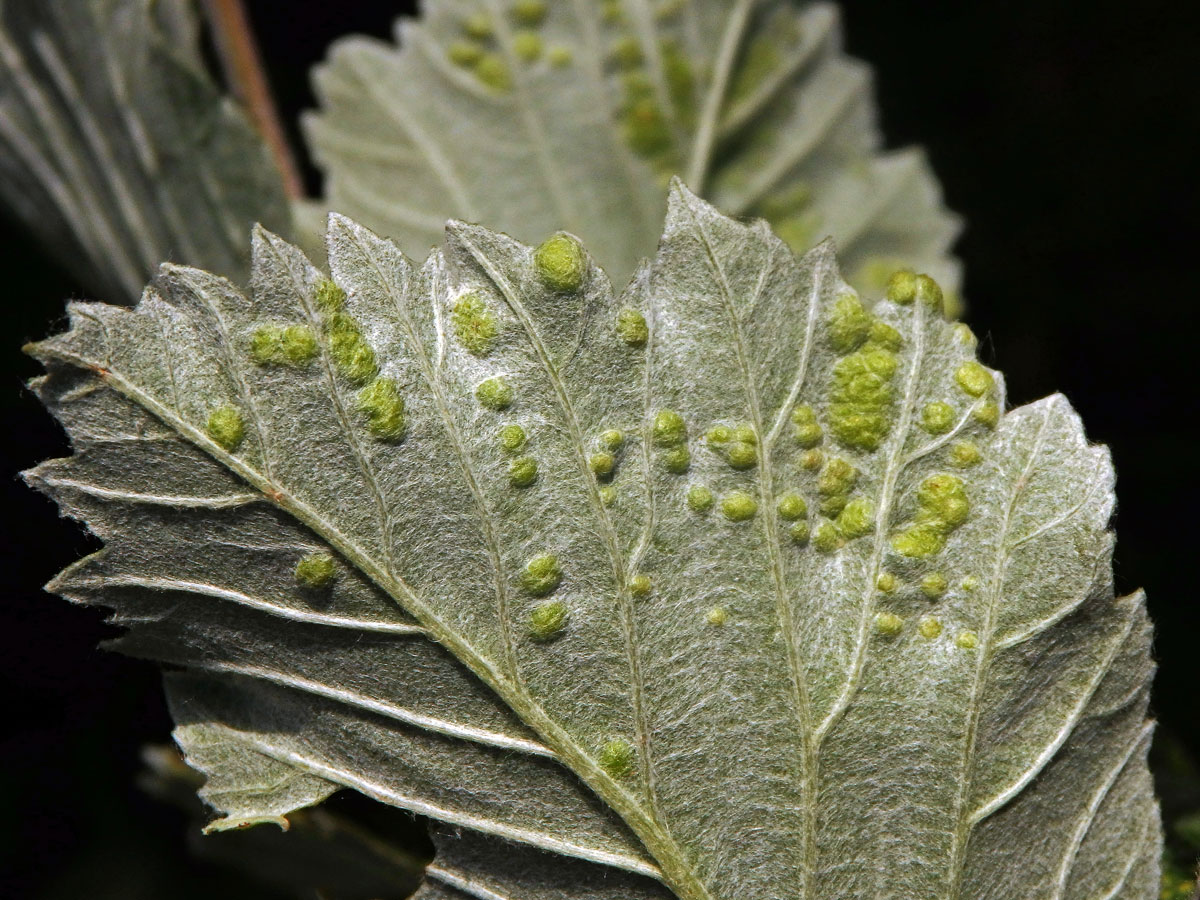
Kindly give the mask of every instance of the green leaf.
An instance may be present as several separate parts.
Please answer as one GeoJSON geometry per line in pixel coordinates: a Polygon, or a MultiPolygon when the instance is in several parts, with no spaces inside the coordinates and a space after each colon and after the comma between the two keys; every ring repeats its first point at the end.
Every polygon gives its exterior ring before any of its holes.
{"type": "Polygon", "coordinates": [[[277,230],[290,231],[290,213],[279,176],[263,144],[242,113],[214,85],[201,64],[192,4],[186,0],[0,0],[0,197],[88,288],[112,302],[132,303],[164,258],[186,262],[241,280],[249,273],[244,234],[257,221],[277,230]]]}
{"type": "Polygon", "coordinates": [[[521,2],[428,0],[421,20],[402,20],[397,27],[398,48],[366,37],[341,39],[315,77],[321,111],[306,118],[307,135],[327,178],[326,198],[302,216],[319,235],[327,208],[354,217],[419,257],[440,240],[443,221],[453,217],[486,224],[530,243],[559,228],[578,234],[616,283],[623,283],[659,237],[664,180],[675,173],[731,216],[764,216],[798,253],[832,234],[851,282],[875,296],[900,262],[934,274],[952,297],[958,293],[958,263],[946,254],[959,222],[942,208],[938,185],[919,150],[881,152],[867,66],[842,54],[837,8],[829,4],[768,0],[621,0],[542,3],[540,15],[525,15],[521,2]]]}
{"type": "Polygon", "coordinates": [[[291,245],[257,231],[250,296],[200,270],[166,266],[135,310],[73,303],[71,331],[31,348],[50,370],[35,387],[71,433],[76,454],[26,475],[107,542],[51,585],[70,599],[114,607],[123,651],[169,663],[168,686],[183,745],[212,776],[210,798],[236,819],[282,815],[339,784],[449,824],[423,896],[738,898],[1151,898],[1157,889],[1161,833],[1146,762],[1150,632],[1141,594],[1115,599],[1111,579],[1112,472],[1106,450],[1091,446],[1061,396],[1003,413],[1003,378],[975,362],[974,336],[943,318],[936,283],[902,275],[869,313],[841,277],[828,242],[798,260],[765,224],[728,220],[676,183],[659,251],[620,296],[568,235],[541,253],[483,228],[451,222],[445,246],[416,271],[393,244],[340,216],[329,219],[328,252],[335,287],[291,245]],[[251,355],[261,328],[308,328],[319,352],[299,365],[251,355]],[[257,807],[248,786],[276,765],[292,771],[257,807]],[[534,478],[513,477],[522,459],[534,478]]]}

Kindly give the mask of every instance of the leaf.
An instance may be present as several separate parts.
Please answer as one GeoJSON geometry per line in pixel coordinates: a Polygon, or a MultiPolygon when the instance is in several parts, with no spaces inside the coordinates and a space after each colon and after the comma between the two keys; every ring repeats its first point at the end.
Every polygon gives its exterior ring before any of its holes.
{"type": "Polygon", "coordinates": [[[89,289],[114,302],[133,303],[163,259],[181,260],[243,281],[249,271],[244,234],[255,221],[279,230],[290,230],[290,214],[279,176],[263,144],[241,112],[214,85],[200,62],[194,13],[188,0],[65,0],[49,3],[33,0],[0,0],[0,197],[89,289]]]}
{"type": "Polygon", "coordinates": [[[1003,413],[1003,379],[974,360],[974,336],[941,317],[935,282],[902,272],[870,313],[840,276],[828,241],[798,260],[765,224],[729,220],[676,184],[660,249],[619,298],[573,237],[558,234],[534,250],[482,228],[451,222],[445,246],[416,271],[393,245],[341,216],[329,219],[330,282],[283,240],[257,231],[250,296],[201,271],[167,265],[135,310],[73,303],[71,331],[31,348],[50,370],[35,387],[71,433],[76,453],[26,475],[107,542],[51,585],[71,600],[108,605],[129,629],[118,648],[171,665],[167,683],[184,746],[211,775],[210,797],[236,818],[281,814],[339,784],[449,824],[423,896],[809,897],[1149,898],[1157,889],[1160,830],[1146,762],[1150,632],[1141,594],[1115,599],[1111,579],[1112,468],[1061,396],[1003,413]],[[259,810],[241,786],[276,765],[315,788],[288,801],[269,790],[259,810]]]}
{"type": "Polygon", "coordinates": [[[653,0],[545,2],[427,0],[421,20],[402,20],[397,27],[398,47],[362,37],[339,40],[314,80],[322,111],[306,118],[306,134],[327,177],[326,198],[299,218],[316,223],[328,208],[356,218],[419,257],[439,241],[443,221],[453,217],[484,223],[529,242],[562,227],[580,236],[617,283],[624,283],[641,258],[651,253],[659,235],[665,178],[677,174],[731,216],[765,216],[798,253],[832,234],[853,283],[875,295],[900,262],[934,274],[953,297],[958,290],[958,263],[946,253],[960,226],[942,207],[939,187],[919,150],[881,152],[867,66],[843,55],[837,9],[830,4],[766,0],[653,0]]]}
{"type": "MultiPolygon", "coordinates": [[[[236,871],[242,876],[293,896],[365,900],[409,897],[417,888],[428,864],[428,854],[416,855],[394,845],[397,834],[406,835],[416,827],[401,811],[386,810],[382,829],[376,820],[369,828],[324,805],[288,813],[288,828],[252,828],[202,837],[200,827],[210,814],[196,795],[205,777],[186,765],[174,747],[146,746],[141,753],[145,767],[137,777],[138,785],[156,799],[174,806],[188,817],[189,852],[205,862],[236,871]]],[[[278,780],[284,782],[296,777],[294,769],[278,780]]],[[[272,783],[260,780],[259,787],[270,789],[272,783]]]]}

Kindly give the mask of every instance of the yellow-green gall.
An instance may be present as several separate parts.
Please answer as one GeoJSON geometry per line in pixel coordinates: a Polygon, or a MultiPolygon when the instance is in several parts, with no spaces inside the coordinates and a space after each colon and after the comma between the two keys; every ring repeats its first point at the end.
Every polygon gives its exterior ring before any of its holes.
{"type": "Polygon", "coordinates": [[[652,587],[651,579],[646,574],[637,574],[629,580],[628,588],[631,595],[636,598],[644,598],[650,595],[652,587]]]}
{"type": "Polygon", "coordinates": [[[529,30],[519,30],[513,37],[512,46],[513,52],[518,58],[527,63],[535,62],[541,56],[543,49],[543,43],[541,38],[536,32],[529,30]]]}
{"type": "Polygon", "coordinates": [[[959,633],[956,639],[956,645],[960,648],[966,650],[975,649],[978,645],[978,636],[974,631],[966,630],[959,633]]]}
{"type": "Polygon", "coordinates": [[[508,475],[511,486],[518,488],[526,488],[532,486],[538,479],[538,463],[533,457],[523,456],[510,461],[508,468],[508,475]]]}
{"type": "Polygon", "coordinates": [[[341,311],[345,304],[346,292],[331,280],[325,279],[317,283],[315,290],[315,301],[318,308],[325,314],[330,314],[341,311]]]}
{"type": "Polygon", "coordinates": [[[620,778],[629,774],[633,770],[634,756],[634,749],[628,742],[621,740],[610,740],[602,746],[598,755],[598,762],[602,769],[611,777],[620,778]]]}
{"type": "Polygon", "coordinates": [[[475,395],[480,404],[487,409],[494,411],[503,411],[512,405],[514,397],[513,389],[506,379],[497,375],[478,384],[475,390],[475,395]]]}
{"type": "Polygon", "coordinates": [[[916,277],[915,290],[915,298],[920,302],[940,312],[943,308],[943,291],[934,279],[927,275],[921,274],[916,277]]]}
{"type": "Polygon", "coordinates": [[[921,427],[931,434],[943,434],[949,431],[953,427],[955,416],[954,410],[949,404],[939,401],[928,403],[923,407],[921,415],[921,427]]]}
{"type": "Polygon", "coordinates": [[[493,27],[491,21],[487,15],[483,13],[478,13],[467,18],[463,21],[462,28],[465,34],[477,40],[486,40],[493,36],[493,27]]]}
{"type": "Polygon", "coordinates": [[[732,437],[735,441],[756,446],[758,442],[757,435],[752,426],[744,425],[734,429],[732,437]]]}
{"type": "Polygon", "coordinates": [[[568,293],[578,291],[582,286],[587,270],[587,258],[582,246],[576,238],[568,234],[559,232],[545,241],[534,251],[534,263],[540,280],[550,290],[560,293],[568,293]]]}
{"type": "Polygon", "coordinates": [[[681,122],[690,127],[695,124],[697,117],[696,86],[696,76],[691,58],[677,40],[665,39],[659,45],[664,73],[671,102],[681,122]]]}
{"type": "Polygon", "coordinates": [[[828,321],[829,339],[832,346],[839,354],[846,354],[856,349],[867,339],[873,319],[864,309],[857,295],[850,293],[840,295],[835,301],[828,321]]]}
{"type": "Polygon", "coordinates": [[[655,416],[652,428],[652,443],[658,447],[677,447],[686,441],[688,432],[685,422],[677,412],[670,410],[661,410],[655,416]]]}
{"type": "Polygon", "coordinates": [[[757,513],[757,503],[754,498],[747,493],[735,490],[721,499],[721,511],[727,520],[734,522],[743,522],[752,519],[757,513]]]}
{"type": "Polygon", "coordinates": [[[897,369],[897,357],[889,350],[869,346],[840,360],[834,367],[829,413],[831,429],[835,438],[844,445],[859,450],[874,451],[891,429],[892,388],[890,383],[897,369]]]}
{"type": "Polygon", "coordinates": [[[808,522],[804,521],[799,521],[792,524],[789,529],[789,536],[792,542],[800,546],[808,545],[810,538],[810,526],[808,522]]]}
{"type": "Polygon", "coordinates": [[[937,638],[942,633],[943,627],[939,619],[935,617],[927,616],[921,619],[918,625],[918,632],[923,637],[931,640],[937,638]]]}
{"type": "Polygon", "coordinates": [[[265,365],[277,362],[275,357],[282,332],[282,328],[278,326],[261,326],[252,333],[249,350],[251,359],[258,365],[265,365]]]}
{"type": "Polygon", "coordinates": [[[342,375],[355,384],[363,384],[376,376],[378,369],[375,354],[364,338],[356,321],[349,315],[343,312],[335,312],[325,320],[329,338],[330,355],[334,362],[335,366],[342,375]]]}
{"type": "Polygon", "coordinates": [[[976,361],[968,361],[960,366],[956,371],[954,377],[955,381],[964,392],[973,397],[980,397],[992,389],[994,385],[994,378],[989,370],[976,361]]]}
{"type": "Polygon", "coordinates": [[[521,585],[529,593],[535,596],[544,596],[551,593],[558,588],[562,581],[563,573],[560,563],[555,554],[542,554],[529,559],[521,576],[521,585]]]}
{"type": "Polygon", "coordinates": [[[893,352],[899,351],[903,343],[901,335],[895,328],[880,320],[874,320],[871,326],[868,337],[868,345],[893,352]]]}
{"type": "Polygon", "coordinates": [[[663,155],[670,151],[672,144],[672,137],[669,125],[660,107],[652,97],[642,97],[628,104],[623,113],[625,137],[634,152],[644,157],[653,157],[663,155]]]}
{"type": "Polygon", "coordinates": [[[515,21],[522,25],[537,26],[543,22],[547,13],[547,5],[545,0],[516,0],[512,8],[512,15],[515,21]]]}
{"type": "Polygon", "coordinates": [[[949,460],[952,465],[962,468],[970,467],[979,463],[982,458],[981,453],[977,445],[970,441],[957,441],[951,447],[949,453],[949,460]]]}
{"type": "Polygon", "coordinates": [[[549,49],[547,53],[547,58],[550,64],[556,68],[563,68],[570,65],[573,60],[573,53],[569,48],[562,46],[556,46],[549,49]]]}
{"type": "Polygon", "coordinates": [[[245,435],[245,424],[241,413],[236,407],[227,404],[216,408],[210,414],[206,425],[206,429],[210,437],[226,451],[233,452],[242,442],[245,435]]]}
{"type": "Polygon", "coordinates": [[[318,350],[317,342],[310,328],[304,325],[292,325],[284,327],[271,325],[258,327],[251,337],[250,354],[253,361],[259,365],[278,365],[298,367],[308,364],[316,357],[318,350]]]}
{"type": "Polygon", "coordinates": [[[829,521],[823,521],[818,525],[813,538],[814,547],[819,551],[825,553],[831,553],[843,546],[843,541],[835,525],[829,521]]]}
{"type": "Polygon", "coordinates": [[[617,67],[623,69],[632,69],[637,67],[641,64],[643,57],[640,45],[635,37],[628,35],[615,40],[610,51],[610,57],[617,67]]]}
{"type": "Polygon", "coordinates": [[[569,614],[566,604],[561,601],[555,600],[542,603],[530,610],[528,624],[530,636],[536,641],[546,641],[558,636],[566,626],[569,614]]]}
{"type": "Polygon", "coordinates": [[[624,16],[621,4],[621,0],[603,0],[602,7],[602,19],[605,24],[617,24],[621,22],[624,16]]]}
{"type": "Polygon", "coordinates": [[[696,512],[705,512],[711,509],[715,501],[714,495],[710,489],[702,485],[694,485],[689,488],[687,495],[687,504],[690,509],[696,512]]]}
{"type": "Polygon", "coordinates": [[[723,607],[717,606],[709,609],[705,617],[708,624],[715,626],[721,626],[727,623],[728,619],[728,615],[727,610],[723,607]]]}
{"type": "Polygon", "coordinates": [[[621,340],[632,347],[641,347],[647,343],[649,335],[648,325],[644,316],[639,310],[627,306],[619,310],[616,319],[616,331],[621,340]]]}
{"type": "Polygon", "coordinates": [[[941,572],[933,572],[927,574],[921,579],[920,588],[925,595],[931,599],[937,599],[943,596],[948,589],[948,583],[946,578],[941,572]]]}
{"type": "Polygon", "coordinates": [[[894,273],[888,280],[886,287],[886,296],[888,300],[898,304],[908,304],[913,302],[917,294],[917,275],[907,268],[894,273]]]}
{"type": "Polygon", "coordinates": [[[791,414],[791,420],[795,425],[812,424],[817,422],[816,415],[812,407],[808,405],[798,405],[793,410],[791,414]]]}
{"type": "Polygon", "coordinates": [[[917,490],[917,500],[919,508],[917,519],[918,523],[937,523],[948,531],[964,523],[969,515],[969,503],[962,480],[953,475],[941,473],[931,476],[922,481],[917,490]]]}
{"type": "Polygon", "coordinates": [[[448,58],[456,65],[465,68],[470,68],[476,65],[483,56],[485,52],[484,48],[477,43],[465,41],[457,41],[450,45],[447,51],[448,58]]]}
{"type": "Polygon", "coordinates": [[[849,500],[848,496],[844,494],[838,494],[822,498],[819,504],[818,509],[821,515],[830,518],[836,518],[845,508],[849,500]]]}
{"type": "Polygon", "coordinates": [[[686,446],[678,446],[665,451],[661,455],[662,463],[667,472],[677,475],[685,474],[689,469],[691,461],[691,454],[686,446]]]}
{"type": "Polygon", "coordinates": [[[757,448],[754,444],[738,441],[729,445],[725,450],[725,458],[730,467],[740,471],[749,469],[755,466],[758,460],[757,448]]]}
{"type": "Polygon", "coordinates": [[[294,571],[295,578],[303,587],[316,590],[327,587],[333,581],[336,574],[335,561],[330,554],[323,552],[314,552],[306,555],[299,560],[294,571]]]}
{"type": "Polygon", "coordinates": [[[838,457],[830,459],[817,482],[818,493],[823,497],[846,495],[852,491],[858,480],[858,470],[845,459],[838,457]]]}
{"type": "Polygon", "coordinates": [[[964,578],[961,583],[962,589],[967,592],[973,592],[979,587],[979,579],[975,576],[971,575],[964,578]]]}
{"type": "Polygon", "coordinates": [[[874,510],[873,505],[870,500],[861,497],[850,501],[839,514],[835,523],[838,531],[844,539],[850,540],[870,534],[875,531],[874,510]]]}
{"type": "Polygon", "coordinates": [[[815,413],[811,406],[804,405],[794,408],[791,417],[794,426],[794,438],[802,447],[811,448],[819,444],[823,437],[823,429],[817,422],[815,413]]]}
{"type": "Polygon", "coordinates": [[[624,435],[620,430],[614,429],[604,430],[599,436],[598,441],[601,448],[607,451],[614,453],[620,450],[624,443],[624,435]]]}
{"type": "Polygon", "coordinates": [[[779,499],[777,503],[777,510],[781,518],[786,521],[794,521],[804,518],[807,514],[807,503],[800,495],[794,492],[786,492],[779,499]]]}
{"type": "Polygon", "coordinates": [[[973,411],[973,417],[980,423],[989,428],[995,428],[999,421],[1000,416],[1000,412],[998,404],[994,402],[986,402],[973,411]]]}
{"type": "Polygon", "coordinates": [[[824,455],[821,450],[814,449],[810,449],[801,454],[799,461],[800,467],[806,470],[813,471],[820,469],[824,462],[824,455]]]}
{"type": "Polygon", "coordinates": [[[975,336],[969,327],[965,323],[959,322],[954,325],[952,331],[958,342],[969,347],[974,347],[977,342],[975,336]]]}
{"type": "Polygon", "coordinates": [[[878,612],[874,617],[874,624],[876,632],[881,635],[887,637],[893,637],[901,633],[903,628],[904,620],[900,617],[892,613],[884,612],[878,612]]]}
{"type": "Polygon", "coordinates": [[[401,440],[406,433],[405,402],[401,396],[396,382],[390,378],[377,378],[357,393],[357,407],[368,417],[368,430],[376,439],[393,442],[401,440]]]}
{"type": "Polygon", "coordinates": [[[598,494],[601,504],[606,507],[612,506],[617,501],[617,490],[612,486],[604,486],[599,489],[598,494]]]}
{"type": "Polygon", "coordinates": [[[477,79],[486,86],[498,92],[506,92],[512,88],[512,79],[508,67],[501,56],[495,53],[484,53],[474,65],[474,72],[477,79]]]}
{"type": "Polygon", "coordinates": [[[886,572],[880,574],[876,580],[876,586],[879,591],[886,594],[894,593],[898,586],[898,581],[894,574],[886,572]]]}
{"type": "Polygon", "coordinates": [[[916,493],[918,508],[914,521],[891,539],[892,546],[898,552],[908,557],[925,558],[938,552],[944,547],[948,534],[964,523],[969,515],[969,503],[962,480],[953,475],[941,473],[926,478],[919,486],[916,493]]]}
{"type": "Polygon", "coordinates": [[[591,455],[588,460],[588,466],[592,473],[598,478],[606,478],[612,475],[615,468],[616,461],[614,455],[606,451],[601,451],[591,455]]]}
{"type": "Polygon", "coordinates": [[[498,319],[478,293],[469,292],[462,295],[455,301],[451,315],[451,324],[457,338],[464,348],[474,355],[483,356],[488,354],[499,331],[498,319]]]}
{"type": "Polygon", "coordinates": [[[502,451],[506,453],[516,453],[523,449],[527,442],[527,436],[523,427],[517,424],[510,424],[502,427],[498,433],[498,442],[502,451]]]}
{"type": "Polygon", "coordinates": [[[725,425],[718,424],[710,427],[705,436],[706,441],[711,444],[717,445],[727,443],[733,439],[733,429],[725,425]]]}
{"type": "Polygon", "coordinates": [[[912,524],[891,537],[891,546],[901,555],[914,558],[926,558],[940,551],[945,545],[946,540],[945,533],[935,526],[912,524]]]}

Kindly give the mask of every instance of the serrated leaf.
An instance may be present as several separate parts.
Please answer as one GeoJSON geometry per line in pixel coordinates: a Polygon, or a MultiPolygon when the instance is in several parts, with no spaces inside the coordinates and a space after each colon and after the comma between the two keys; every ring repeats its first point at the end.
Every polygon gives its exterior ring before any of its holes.
{"type": "MultiPolygon", "coordinates": [[[[61,574],[53,589],[75,600],[115,607],[124,650],[172,664],[168,687],[183,735],[220,733],[223,750],[207,759],[215,784],[239,784],[264,759],[462,828],[431,870],[425,897],[622,895],[688,898],[1150,898],[1156,891],[1161,834],[1146,763],[1150,633],[1141,595],[1115,599],[1111,579],[1112,468],[1061,396],[1004,413],[1003,379],[975,361],[970,330],[944,320],[932,281],[901,277],[870,313],[841,278],[828,242],[798,260],[764,223],[728,220],[677,184],[658,253],[620,296],[568,235],[533,250],[480,227],[451,223],[445,246],[416,271],[393,244],[342,217],[331,217],[327,244],[335,287],[294,248],[260,230],[249,298],[221,278],[167,266],[135,310],[74,303],[71,331],[33,347],[50,372],[36,387],[71,433],[77,454],[26,476],[106,540],[106,549],[61,574]],[[287,328],[308,329],[314,355],[266,353],[287,328]]],[[[244,790],[231,813],[256,814],[244,790]]]]}
{"type": "Polygon", "coordinates": [[[447,217],[479,222],[531,242],[561,227],[580,236],[614,280],[622,284],[658,239],[665,177],[677,174],[729,215],[765,216],[798,253],[832,234],[851,282],[875,295],[900,261],[935,275],[953,297],[958,289],[958,264],[947,253],[959,224],[941,205],[940,191],[920,151],[881,152],[867,66],[842,54],[837,10],[831,4],[767,0],[631,0],[520,3],[507,0],[427,0],[420,20],[402,20],[397,27],[398,47],[362,37],[339,40],[314,80],[322,111],[306,118],[306,134],[327,177],[326,198],[300,217],[314,223],[327,208],[354,217],[418,257],[438,241],[447,217]]]}
{"type": "Polygon", "coordinates": [[[162,260],[184,261],[243,281],[249,271],[244,234],[256,222],[290,232],[290,214],[280,178],[262,142],[239,109],[217,89],[203,69],[197,42],[197,25],[190,0],[3,0],[0,4],[0,197],[89,289],[114,302],[133,303],[162,260]]]}

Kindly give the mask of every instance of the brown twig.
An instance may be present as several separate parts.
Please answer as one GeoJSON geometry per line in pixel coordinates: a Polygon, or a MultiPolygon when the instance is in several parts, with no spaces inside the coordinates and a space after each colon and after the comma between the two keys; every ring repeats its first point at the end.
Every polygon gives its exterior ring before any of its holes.
{"type": "Polygon", "coordinates": [[[287,140],[263,67],[262,62],[242,0],[205,0],[204,5],[228,85],[235,98],[244,105],[253,123],[267,144],[282,178],[287,196],[294,200],[301,198],[305,192],[298,167],[287,140]]]}

